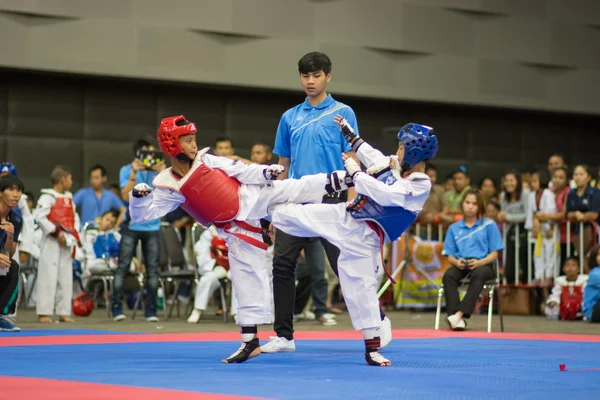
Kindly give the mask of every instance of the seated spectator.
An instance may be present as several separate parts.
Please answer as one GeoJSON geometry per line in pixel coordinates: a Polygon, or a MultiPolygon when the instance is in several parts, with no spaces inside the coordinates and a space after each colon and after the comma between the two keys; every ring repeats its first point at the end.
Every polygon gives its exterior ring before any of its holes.
{"type": "Polygon", "coordinates": [[[529,191],[523,189],[519,173],[512,171],[504,175],[504,190],[500,196],[501,211],[498,215],[498,222],[507,223],[507,229],[506,260],[504,260],[504,274],[508,284],[516,282],[516,274],[517,266],[515,262],[517,227],[519,228],[519,251],[518,258],[519,282],[525,282],[525,275],[527,263],[527,232],[523,226],[527,216],[527,210],[529,202],[529,191]]]}
{"type": "MultiPolygon", "coordinates": [[[[441,223],[450,224],[457,220],[457,216],[461,214],[461,204],[465,194],[471,189],[470,184],[470,180],[465,168],[461,166],[461,169],[454,172],[452,176],[454,184],[454,188],[451,192],[446,192],[446,202],[445,207],[440,217],[441,223]]],[[[481,212],[485,211],[482,208],[481,212]]]]}
{"type": "Polygon", "coordinates": [[[563,267],[564,276],[555,277],[555,285],[551,294],[546,301],[545,313],[548,318],[566,320],[581,319],[582,315],[582,310],[583,294],[588,280],[588,276],[583,274],[579,274],[580,269],[577,257],[568,257],[563,267]]]}
{"type": "Polygon", "coordinates": [[[596,244],[589,253],[588,263],[590,270],[589,276],[583,298],[583,302],[582,313],[585,321],[600,323],[600,244],[596,244]]]}
{"type": "Polygon", "coordinates": [[[571,189],[567,197],[566,216],[569,220],[574,220],[577,222],[584,222],[584,233],[580,232],[580,227],[578,223],[574,230],[575,232],[574,241],[579,252],[579,236],[583,233],[583,254],[587,254],[595,242],[594,237],[596,236],[595,232],[598,232],[598,224],[600,221],[600,191],[594,187],[590,185],[591,177],[590,169],[587,165],[581,164],[575,167],[573,175],[577,188],[571,189]]]}
{"type": "Polygon", "coordinates": [[[111,191],[104,188],[107,178],[107,172],[105,167],[101,165],[95,165],[90,168],[88,175],[90,186],[77,191],[73,197],[73,201],[80,211],[81,215],[81,220],[82,226],[88,223],[93,223],[95,219],[101,216],[106,212],[113,209],[119,211],[119,215],[117,221],[117,226],[120,226],[125,215],[126,209],[121,199],[111,191]]]}
{"type": "Polygon", "coordinates": [[[267,144],[262,142],[258,142],[253,145],[251,151],[251,162],[259,164],[273,164],[272,157],[272,150],[271,146],[267,144]]]}
{"type": "Polygon", "coordinates": [[[465,330],[467,326],[465,319],[469,318],[474,309],[485,282],[494,278],[495,274],[492,264],[498,259],[498,251],[503,250],[504,246],[499,230],[493,221],[484,217],[484,205],[480,193],[476,190],[470,190],[465,195],[462,201],[461,206],[464,216],[463,220],[450,225],[444,243],[444,252],[451,266],[443,275],[444,291],[448,316],[446,320],[452,330],[465,330]],[[465,296],[460,302],[458,289],[460,281],[465,278],[469,278],[470,282],[465,296]]]}
{"type": "Polygon", "coordinates": [[[5,176],[0,177],[0,331],[18,332],[21,329],[13,323],[9,317],[17,299],[19,276],[19,265],[12,257],[16,254],[18,240],[23,224],[22,217],[14,210],[16,210],[24,188],[23,184],[17,176],[10,174],[5,176]]]}
{"type": "Polygon", "coordinates": [[[230,276],[229,269],[228,250],[226,245],[224,239],[220,238],[214,225],[212,225],[207,229],[203,231],[199,239],[194,246],[197,261],[198,271],[201,276],[196,288],[194,304],[194,308],[187,321],[191,324],[198,323],[202,315],[206,310],[209,300],[212,295],[220,286],[220,280],[230,276]]]}

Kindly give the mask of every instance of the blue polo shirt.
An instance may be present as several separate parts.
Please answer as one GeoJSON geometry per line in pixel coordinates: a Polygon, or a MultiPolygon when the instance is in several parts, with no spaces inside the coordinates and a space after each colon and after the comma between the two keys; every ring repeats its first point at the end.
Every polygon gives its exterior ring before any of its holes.
{"type": "MultiPolygon", "coordinates": [[[[581,211],[582,212],[600,212],[600,191],[594,187],[588,185],[585,189],[583,194],[580,198],[576,189],[571,189],[567,196],[567,205],[566,203],[567,212],[581,211]]],[[[600,214],[597,220],[600,223],[600,214]]]]}
{"type": "Polygon", "coordinates": [[[313,106],[306,100],[301,104],[286,111],[281,118],[276,135],[274,150],[274,154],[291,159],[288,177],[297,179],[303,176],[321,173],[328,173],[338,170],[344,170],[344,164],[340,154],[352,151],[351,147],[344,138],[339,127],[334,121],[334,117],[339,114],[343,116],[353,128],[358,136],[358,130],[356,116],[350,107],[333,99],[330,94],[320,104],[313,106]]]}
{"type": "Polygon", "coordinates": [[[116,210],[120,210],[124,205],[123,201],[116,196],[113,192],[103,189],[101,197],[97,196],[93,188],[89,187],[78,190],[73,197],[74,202],[80,209],[82,227],[86,222],[93,222],[96,218],[101,216],[106,212],[112,209],[116,210]]]}
{"type": "Polygon", "coordinates": [[[600,300],[600,266],[597,266],[590,271],[583,298],[582,314],[589,322],[592,316],[593,310],[595,306],[600,300]]]}
{"type": "MultiPolygon", "coordinates": [[[[132,221],[129,224],[129,229],[135,231],[160,231],[160,218],[141,223],[137,223],[132,221]]],[[[145,183],[151,187],[154,188],[152,184],[153,179],[157,176],[157,173],[153,171],[137,171],[135,186],[140,183],[145,183]]],[[[132,164],[129,164],[122,167],[120,171],[120,186],[122,190],[128,183],[130,174],[133,170],[132,164]]],[[[128,209],[128,202],[124,204],[128,209]]],[[[127,217],[129,220],[129,212],[127,212],[127,217]]]]}
{"type": "Polygon", "coordinates": [[[500,232],[495,222],[487,218],[479,219],[470,229],[463,220],[456,222],[450,225],[445,238],[443,251],[445,255],[452,255],[457,258],[469,258],[482,259],[489,255],[492,251],[499,251],[505,249],[500,232]]]}

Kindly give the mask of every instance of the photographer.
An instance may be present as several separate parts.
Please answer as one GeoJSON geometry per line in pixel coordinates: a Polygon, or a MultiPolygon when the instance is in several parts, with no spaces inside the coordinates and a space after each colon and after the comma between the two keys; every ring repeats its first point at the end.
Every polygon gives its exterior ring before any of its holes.
{"type": "MultiPolygon", "coordinates": [[[[112,300],[112,313],[114,321],[120,321],[126,318],[123,312],[122,304],[123,286],[126,275],[136,251],[138,241],[142,242],[143,258],[147,273],[146,281],[147,293],[145,316],[148,322],[157,322],[156,309],[156,297],[158,285],[158,268],[160,253],[160,219],[155,219],[144,223],[137,223],[129,221],[123,223],[121,231],[122,236],[117,269],[115,273],[112,300]]],[[[153,138],[142,138],[134,143],[133,149],[135,156],[134,161],[130,164],[123,166],[120,171],[120,182],[122,198],[125,203],[129,203],[129,194],[135,185],[143,183],[153,188],[152,182],[159,172],[166,168],[161,152],[155,150],[153,138]]]]}
{"type": "Polygon", "coordinates": [[[24,186],[20,179],[14,175],[7,175],[0,177],[0,331],[10,331],[15,332],[20,330],[8,317],[9,311],[11,307],[17,299],[19,274],[19,266],[16,261],[10,259],[15,255],[19,235],[23,225],[23,221],[20,215],[15,209],[19,202],[24,186]]]}
{"type": "Polygon", "coordinates": [[[485,209],[481,195],[478,190],[469,190],[462,199],[461,207],[464,218],[450,225],[444,243],[443,251],[452,266],[444,273],[443,280],[446,308],[448,314],[447,322],[452,330],[465,330],[467,325],[464,319],[468,319],[474,309],[478,298],[486,281],[493,279],[495,275],[492,264],[498,257],[498,251],[503,250],[504,246],[500,232],[495,222],[484,217],[485,209]],[[462,301],[460,301],[458,287],[460,281],[465,278],[470,278],[467,291],[462,301]]]}

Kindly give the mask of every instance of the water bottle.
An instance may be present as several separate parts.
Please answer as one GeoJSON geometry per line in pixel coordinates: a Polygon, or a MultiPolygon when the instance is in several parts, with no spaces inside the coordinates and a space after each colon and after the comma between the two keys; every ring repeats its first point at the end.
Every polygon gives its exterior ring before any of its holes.
{"type": "Polygon", "coordinates": [[[163,310],[164,304],[164,292],[162,288],[163,287],[159,287],[157,293],[157,310],[163,310]]]}

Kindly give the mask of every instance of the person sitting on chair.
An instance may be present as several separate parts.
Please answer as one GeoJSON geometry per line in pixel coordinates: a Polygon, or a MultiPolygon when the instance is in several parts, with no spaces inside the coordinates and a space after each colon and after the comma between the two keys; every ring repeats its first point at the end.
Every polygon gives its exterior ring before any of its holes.
{"type": "Polygon", "coordinates": [[[451,330],[465,330],[467,325],[465,319],[469,318],[475,307],[476,303],[485,283],[495,277],[495,272],[492,265],[498,259],[498,251],[503,250],[504,246],[500,232],[495,222],[484,217],[485,209],[481,195],[478,190],[473,189],[468,191],[462,200],[461,207],[464,217],[463,219],[450,225],[445,238],[443,252],[448,258],[451,267],[444,272],[443,279],[444,291],[448,316],[446,320],[451,330]],[[462,301],[459,298],[458,286],[465,277],[469,279],[468,289],[462,301]]]}

